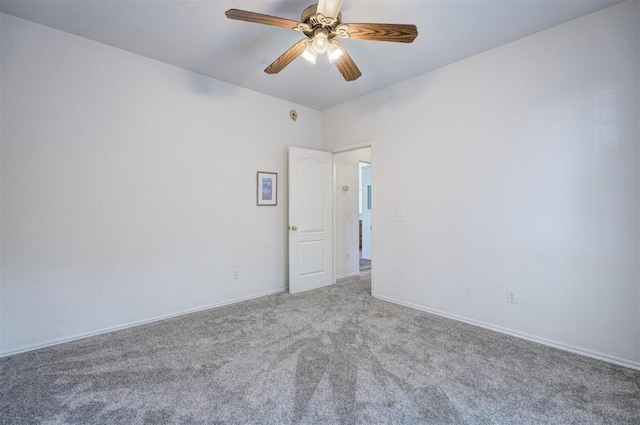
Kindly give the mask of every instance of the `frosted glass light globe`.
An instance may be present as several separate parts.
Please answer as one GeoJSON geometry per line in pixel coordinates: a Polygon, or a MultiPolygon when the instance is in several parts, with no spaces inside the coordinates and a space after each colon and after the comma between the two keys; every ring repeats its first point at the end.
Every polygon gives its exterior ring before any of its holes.
{"type": "Polygon", "coordinates": [[[343,56],[343,53],[341,49],[332,44],[331,43],[328,47],[328,53],[327,53],[330,63],[334,63],[343,56]]]}
{"type": "Polygon", "coordinates": [[[312,45],[309,45],[303,52],[301,56],[310,63],[315,64],[316,62],[317,57],[317,53],[315,49],[312,45]]]}
{"type": "Polygon", "coordinates": [[[328,47],[328,40],[326,35],[322,32],[318,32],[314,37],[312,44],[316,51],[320,54],[322,54],[326,52],[328,47]]]}

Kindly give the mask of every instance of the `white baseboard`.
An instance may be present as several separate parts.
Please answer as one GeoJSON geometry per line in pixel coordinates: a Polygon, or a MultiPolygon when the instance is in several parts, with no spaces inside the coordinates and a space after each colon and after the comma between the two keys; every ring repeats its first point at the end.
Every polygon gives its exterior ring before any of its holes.
{"type": "Polygon", "coordinates": [[[548,346],[610,363],[636,370],[640,370],[640,362],[636,362],[602,353],[595,352],[590,350],[554,341],[502,327],[449,313],[411,303],[380,295],[374,293],[373,297],[385,301],[401,305],[465,323],[491,330],[548,346]]]}
{"type": "Polygon", "coordinates": [[[349,277],[356,276],[360,274],[360,273],[359,269],[358,271],[347,273],[341,275],[337,275],[336,278],[336,279],[340,279],[349,277]]]}
{"type": "Polygon", "coordinates": [[[28,346],[21,347],[21,348],[5,352],[0,352],[0,358],[22,353],[61,344],[99,335],[125,329],[147,324],[167,319],[181,316],[197,312],[220,307],[283,292],[287,289],[282,288],[248,296],[199,307],[175,313],[172,313],[116,326],[105,328],[99,330],[59,339],[51,340],[46,342],[28,346]]]}

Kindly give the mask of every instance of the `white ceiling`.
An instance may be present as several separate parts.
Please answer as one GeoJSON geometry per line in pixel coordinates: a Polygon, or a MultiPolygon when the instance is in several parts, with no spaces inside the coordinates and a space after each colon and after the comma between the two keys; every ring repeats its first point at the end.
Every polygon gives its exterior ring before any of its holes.
{"type": "Polygon", "coordinates": [[[312,0],[3,0],[0,11],[213,77],[233,84],[321,110],[347,101],[384,87],[618,3],[623,0],[390,0],[384,1],[346,0],[342,10],[344,22],[372,22],[417,24],[419,35],[413,44],[350,40],[344,40],[343,44],[364,74],[354,82],[346,82],[334,67],[325,60],[312,65],[299,58],[277,75],[269,75],[263,72],[266,66],[302,37],[301,33],[281,28],[226,19],[224,12],[232,7],[297,20],[301,12],[312,0]]]}

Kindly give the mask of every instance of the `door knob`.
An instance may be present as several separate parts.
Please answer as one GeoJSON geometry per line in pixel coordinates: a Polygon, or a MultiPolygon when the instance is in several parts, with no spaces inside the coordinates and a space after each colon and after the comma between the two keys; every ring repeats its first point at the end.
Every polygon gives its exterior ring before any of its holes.
{"type": "Polygon", "coordinates": [[[296,231],[298,230],[298,227],[294,225],[292,227],[291,225],[291,230],[296,231]]]}

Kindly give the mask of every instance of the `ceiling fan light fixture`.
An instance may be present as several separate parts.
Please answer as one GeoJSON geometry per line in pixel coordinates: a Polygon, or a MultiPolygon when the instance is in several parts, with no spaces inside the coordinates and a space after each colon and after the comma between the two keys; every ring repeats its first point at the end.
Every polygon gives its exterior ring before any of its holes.
{"type": "Polygon", "coordinates": [[[333,44],[329,44],[327,54],[330,63],[333,63],[339,59],[343,56],[343,51],[333,44]]]}
{"type": "Polygon", "coordinates": [[[312,45],[315,49],[317,53],[322,54],[326,52],[329,46],[329,43],[327,35],[323,32],[319,30],[314,36],[312,43],[312,45]]]}
{"type": "Polygon", "coordinates": [[[226,18],[285,28],[301,32],[305,36],[272,62],[264,71],[268,74],[275,74],[280,72],[293,61],[301,56],[310,63],[315,64],[319,54],[326,54],[330,63],[334,64],[337,69],[346,81],[353,81],[363,75],[338,39],[371,40],[393,42],[412,43],[418,34],[416,26],[408,24],[362,23],[342,23],[341,8],[344,0],[318,0],[318,4],[311,5],[304,10],[299,21],[248,11],[236,9],[230,9],[225,12],[226,18]]]}
{"type": "Polygon", "coordinates": [[[316,62],[317,57],[318,53],[316,49],[314,48],[313,44],[311,44],[302,52],[301,57],[307,61],[312,64],[315,64],[316,62]]]}

